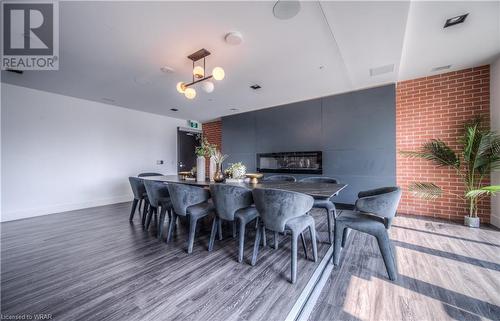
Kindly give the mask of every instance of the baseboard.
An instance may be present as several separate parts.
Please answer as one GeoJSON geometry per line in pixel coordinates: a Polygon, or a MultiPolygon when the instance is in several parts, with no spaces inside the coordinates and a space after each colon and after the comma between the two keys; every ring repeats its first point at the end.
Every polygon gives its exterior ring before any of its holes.
{"type": "Polygon", "coordinates": [[[18,211],[2,212],[0,215],[0,221],[4,222],[17,220],[34,217],[59,213],[69,211],[82,209],[92,207],[107,205],[125,202],[132,200],[132,196],[127,194],[128,195],[117,196],[106,198],[75,203],[71,203],[59,204],[47,207],[35,208],[26,209],[18,211]]]}

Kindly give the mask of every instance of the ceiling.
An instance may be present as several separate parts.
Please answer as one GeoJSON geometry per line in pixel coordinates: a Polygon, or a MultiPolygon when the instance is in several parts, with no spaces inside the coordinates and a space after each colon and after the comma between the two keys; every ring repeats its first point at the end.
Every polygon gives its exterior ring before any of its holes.
{"type": "Polygon", "coordinates": [[[453,65],[445,72],[488,63],[500,52],[500,2],[325,2],[301,2],[300,14],[289,20],[277,20],[272,13],[274,2],[86,2],[60,1],[60,71],[28,71],[21,75],[2,71],[3,82],[173,117],[206,121],[226,115],[365,88],[440,73],[430,71],[435,67],[453,65]],[[177,82],[191,80],[191,62],[186,56],[204,47],[213,53],[207,58],[207,68],[222,66],[226,72],[226,79],[215,83],[215,90],[210,95],[197,88],[198,96],[193,100],[188,100],[174,89],[177,82]],[[463,13],[470,13],[465,23],[445,29],[443,25],[446,19],[463,13]],[[239,31],[243,36],[243,43],[237,46],[224,43],[224,35],[231,31],[239,31]],[[374,76],[370,76],[370,68],[384,67],[394,71],[374,76]],[[160,69],[163,65],[173,68],[174,72],[164,73],[160,69]],[[256,91],[248,87],[258,83],[262,88],[256,91]]]}

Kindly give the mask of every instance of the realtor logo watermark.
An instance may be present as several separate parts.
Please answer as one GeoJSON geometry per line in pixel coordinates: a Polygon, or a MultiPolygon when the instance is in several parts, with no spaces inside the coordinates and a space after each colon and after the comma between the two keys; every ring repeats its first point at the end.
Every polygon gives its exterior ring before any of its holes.
{"type": "Polygon", "coordinates": [[[3,1],[1,8],[1,16],[3,20],[1,69],[5,70],[9,69],[16,70],[59,70],[59,9],[57,1],[3,1]]]}

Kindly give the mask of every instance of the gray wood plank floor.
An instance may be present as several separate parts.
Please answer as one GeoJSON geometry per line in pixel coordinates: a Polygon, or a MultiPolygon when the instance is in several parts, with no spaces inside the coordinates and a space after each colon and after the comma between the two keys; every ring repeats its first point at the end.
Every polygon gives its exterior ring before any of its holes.
{"type": "MultiPolygon", "coordinates": [[[[119,204],[44,216],[1,224],[1,311],[3,315],[48,313],[56,320],[281,320],[285,318],[318,264],[304,258],[303,251],[299,248],[298,281],[295,285],[289,284],[290,254],[289,236],[283,239],[278,250],[267,248],[260,251],[258,264],[254,267],[237,263],[237,240],[231,238],[231,228],[224,227],[225,237],[224,241],[217,241],[213,253],[207,251],[210,222],[206,221],[199,232],[192,256],[186,253],[186,229],[181,227],[170,245],[158,241],[151,232],[143,232],[137,214],[132,225],[128,221],[130,203],[119,204]]],[[[313,212],[321,239],[327,239],[326,216],[320,212],[313,212]]],[[[250,259],[254,236],[253,229],[249,228],[244,259],[250,259]]],[[[320,242],[318,249],[321,258],[328,249],[328,244],[320,242]]]]}
{"type": "Polygon", "coordinates": [[[341,257],[341,267],[333,270],[309,319],[314,320],[425,320],[500,320],[500,231],[491,228],[472,229],[456,224],[406,217],[397,217],[389,234],[395,246],[400,276],[396,282],[391,282],[388,278],[375,239],[363,233],[353,232],[341,257]]]}

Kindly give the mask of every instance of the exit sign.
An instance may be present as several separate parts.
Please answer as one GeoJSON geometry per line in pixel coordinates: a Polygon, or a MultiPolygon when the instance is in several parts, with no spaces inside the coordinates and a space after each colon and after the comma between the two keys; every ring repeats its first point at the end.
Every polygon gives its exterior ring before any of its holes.
{"type": "Polygon", "coordinates": [[[200,122],[192,120],[189,120],[188,123],[190,128],[199,129],[201,129],[202,126],[200,122]]]}

